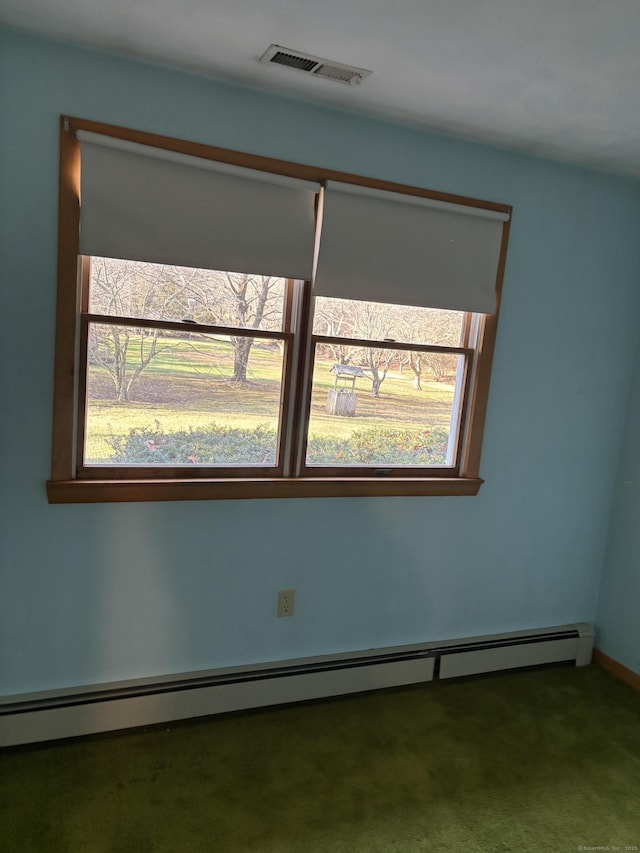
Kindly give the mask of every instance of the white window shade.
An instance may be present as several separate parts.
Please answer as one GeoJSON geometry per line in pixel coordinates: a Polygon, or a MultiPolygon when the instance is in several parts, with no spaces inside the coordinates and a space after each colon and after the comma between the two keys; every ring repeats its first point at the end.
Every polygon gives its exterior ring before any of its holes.
{"type": "Polygon", "coordinates": [[[496,282],[504,223],[509,214],[395,193],[385,192],[332,182],[325,190],[322,230],[314,287],[315,295],[388,303],[485,313],[493,313],[496,308],[496,282]]]}
{"type": "Polygon", "coordinates": [[[78,132],[81,143],[81,187],[80,254],[303,279],[311,279],[314,242],[316,184],[224,164],[86,132],[78,132]]]}

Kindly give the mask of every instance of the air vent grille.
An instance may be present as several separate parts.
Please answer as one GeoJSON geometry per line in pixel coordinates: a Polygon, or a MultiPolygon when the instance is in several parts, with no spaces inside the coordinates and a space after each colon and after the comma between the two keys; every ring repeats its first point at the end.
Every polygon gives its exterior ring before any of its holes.
{"type": "Polygon", "coordinates": [[[314,69],[313,73],[322,77],[339,82],[352,83],[358,83],[361,79],[358,71],[338,66],[325,63],[314,69]]]}
{"type": "Polygon", "coordinates": [[[304,71],[311,71],[319,64],[314,60],[308,59],[281,51],[277,51],[270,60],[271,62],[304,71]]]}
{"type": "Polygon", "coordinates": [[[261,62],[276,64],[304,72],[334,82],[350,85],[356,85],[372,73],[371,71],[342,63],[335,62],[282,47],[273,43],[260,58],[261,62]]]}

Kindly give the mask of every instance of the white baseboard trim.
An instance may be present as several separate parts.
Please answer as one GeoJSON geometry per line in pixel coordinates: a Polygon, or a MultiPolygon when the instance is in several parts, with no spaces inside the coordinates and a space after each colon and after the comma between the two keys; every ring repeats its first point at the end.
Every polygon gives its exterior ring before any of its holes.
{"type": "Polygon", "coordinates": [[[455,641],[414,645],[240,667],[97,685],[33,694],[7,697],[0,705],[0,746],[4,747],[65,738],[235,711],[310,700],[430,681],[434,678],[447,678],[564,661],[584,665],[591,662],[594,634],[591,625],[579,624],[471,638],[455,641]]]}

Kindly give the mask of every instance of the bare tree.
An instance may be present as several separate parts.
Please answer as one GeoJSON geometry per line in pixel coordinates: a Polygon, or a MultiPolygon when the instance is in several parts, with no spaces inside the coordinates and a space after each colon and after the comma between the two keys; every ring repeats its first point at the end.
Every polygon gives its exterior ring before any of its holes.
{"type": "Polygon", "coordinates": [[[114,384],[115,396],[118,402],[129,402],[132,387],[139,376],[163,347],[158,347],[158,330],[109,325],[109,326],[93,326],[89,342],[89,363],[101,366],[110,376],[114,384]],[[131,370],[130,363],[135,349],[135,366],[131,370]]]}
{"type": "MultiPolygon", "coordinates": [[[[375,303],[329,298],[318,298],[316,302],[314,330],[317,334],[369,339],[373,341],[394,340],[448,346],[459,346],[462,326],[462,316],[460,312],[386,305],[375,303]]],[[[428,370],[438,382],[447,375],[450,367],[449,357],[436,353],[413,351],[403,352],[377,347],[357,347],[339,344],[327,344],[328,355],[341,363],[353,363],[362,366],[368,373],[372,382],[372,396],[379,397],[380,389],[392,364],[396,364],[399,369],[408,364],[414,376],[414,388],[421,390],[423,373],[428,370]]]]}
{"type": "MultiPolygon", "coordinates": [[[[164,318],[171,314],[171,303],[180,302],[188,283],[179,273],[168,279],[163,267],[150,264],[132,264],[126,261],[93,257],[91,265],[90,308],[92,313],[125,317],[164,318]]],[[[165,346],[159,346],[160,330],[140,327],[93,324],[88,351],[89,363],[100,365],[113,380],[115,397],[120,402],[128,402],[134,384],[144,370],[165,346]]]]}
{"type": "MultiPolygon", "coordinates": [[[[443,346],[459,346],[462,327],[462,317],[461,312],[419,308],[408,308],[402,313],[400,334],[407,340],[412,339],[424,343],[443,346]]],[[[414,389],[422,390],[422,376],[425,370],[430,370],[437,382],[445,376],[449,357],[435,353],[420,351],[412,351],[407,354],[408,364],[414,375],[414,389]]]]}
{"type": "MultiPolygon", "coordinates": [[[[379,341],[392,338],[392,317],[384,304],[328,298],[316,300],[316,311],[315,328],[318,333],[327,335],[369,339],[373,341],[379,341]]],[[[386,377],[395,353],[390,350],[377,347],[355,347],[351,345],[332,344],[331,349],[334,358],[344,364],[355,363],[364,368],[372,383],[372,396],[379,398],[380,388],[386,377]]]]}
{"type": "MultiPolygon", "coordinates": [[[[225,273],[228,290],[232,296],[236,323],[239,327],[257,329],[262,327],[270,296],[278,280],[270,277],[260,276],[241,275],[225,273]]],[[[231,336],[231,341],[234,351],[234,359],[232,383],[241,385],[247,383],[247,368],[250,351],[254,343],[253,336],[231,336]]]]}
{"type": "MultiPolygon", "coordinates": [[[[357,307],[358,303],[348,300],[329,298],[316,299],[314,318],[314,333],[331,337],[356,337],[358,325],[357,320],[357,307]]],[[[346,344],[333,342],[323,345],[322,352],[323,356],[331,359],[340,364],[350,364],[356,356],[357,348],[346,344]]]]}
{"type": "MultiPolygon", "coordinates": [[[[175,320],[253,329],[281,327],[284,284],[282,279],[93,257],[91,267],[90,300],[92,313],[148,319],[175,320]]],[[[93,326],[89,349],[90,362],[103,368],[113,381],[116,399],[120,402],[128,402],[134,384],[155,357],[170,345],[160,345],[163,340],[177,336],[172,332],[164,332],[154,329],[105,324],[93,326]]],[[[255,339],[251,336],[231,335],[230,340],[233,350],[233,373],[230,381],[235,384],[246,384],[249,355],[255,339]]]]}
{"type": "MultiPolygon", "coordinates": [[[[282,310],[284,290],[284,280],[275,277],[225,272],[212,272],[207,274],[205,280],[193,280],[188,288],[189,318],[198,322],[247,329],[280,329],[282,324],[282,310]]],[[[249,355],[255,341],[254,336],[230,335],[234,356],[233,373],[230,381],[234,384],[243,385],[247,383],[247,370],[249,355]]]]}

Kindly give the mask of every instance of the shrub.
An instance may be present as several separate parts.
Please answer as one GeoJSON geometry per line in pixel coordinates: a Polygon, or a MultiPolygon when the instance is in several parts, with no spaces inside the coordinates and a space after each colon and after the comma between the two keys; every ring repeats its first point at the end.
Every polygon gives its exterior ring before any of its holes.
{"type": "Polygon", "coordinates": [[[274,465],[276,453],[276,432],[261,425],[252,430],[222,426],[213,423],[203,429],[189,429],[166,434],[156,421],[156,429],[147,428],[132,429],[127,436],[112,436],[109,441],[115,452],[112,462],[119,463],[155,465],[221,465],[242,463],[247,464],[274,465]]]}
{"type": "Polygon", "coordinates": [[[436,465],[445,463],[448,439],[448,431],[439,426],[421,430],[368,429],[354,431],[348,439],[338,439],[318,437],[312,438],[308,447],[308,462],[313,464],[388,465],[436,465]]]}
{"type": "MultiPolygon", "coordinates": [[[[276,453],[276,431],[263,425],[250,429],[223,426],[213,423],[204,429],[189,429],[167,434],[157,421],[155,430],[149,427],[132,429],[127,436],[111,436],[109,442],[115,452],[110,462],[122,464],[165,465],[227,465],[237,464],[274,465],[276,453]]],[[[423,466],[445,464],[449,431],[439,426],[420,430],[368,429],[354,431],[349,438],[313,437],[308,443],[308,460],[309,464],[380,465],[406,465],[423,466]]]]}

